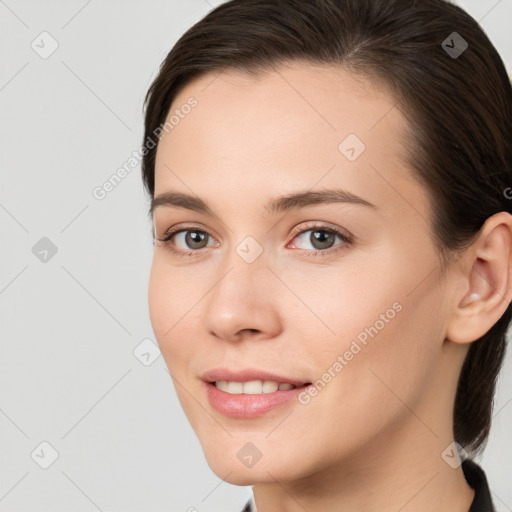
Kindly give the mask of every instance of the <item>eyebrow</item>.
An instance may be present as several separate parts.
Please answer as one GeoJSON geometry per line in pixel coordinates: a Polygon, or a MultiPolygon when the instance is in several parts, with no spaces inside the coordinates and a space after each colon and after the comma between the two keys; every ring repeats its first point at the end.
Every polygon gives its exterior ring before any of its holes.
{"type": "MultiPolygon", "coordinates": [[[[265,205],[265,207],[269,213],[274,214],[302,208],[313,205],[324,204],[341,203],[360,204],[371,208],[378,209],[377,206],[358,196],[342,189],[341,188],[317,191],[302,191],[293,193],[275,198],[265,205]]],[[[216,217],[216,215],[206,202],[196,196],[178,192],[168,191],[153,197],[148,215],[153,215],[156,208],[163,207],[174,207],[186,209],[207,215],[207,216],[216,217]]]]}

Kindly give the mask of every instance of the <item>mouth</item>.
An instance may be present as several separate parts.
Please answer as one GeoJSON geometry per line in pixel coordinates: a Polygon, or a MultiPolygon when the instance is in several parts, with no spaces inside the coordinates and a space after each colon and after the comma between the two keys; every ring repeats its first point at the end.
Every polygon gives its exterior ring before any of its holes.
{"type": "Polygon", "coordinates": [[[294,389],[303,388],[311,384],[311,382],[307,382],[302,384],[295,384],[288,382],[280,382],[272,380],[231,381],[223,380],[218,380],[209,383],[220,390],[232,394],[241,394],[258,395],[266,393],[273,393],[279,391],[288,391],[294,389]]]}
{"type": "Polygon", "coordinates": [[[278,414],[284,411],[286,406],[297,400],[299,396],[313,382],[295,378],[282,376],[264,371],[252,369],[234,371],[223,368],[207,371],[202,377],[206,396],[212,408],[223,415],[233,418],[255,418],[273,410],[278,414]]]}
{"type": "Polygon", "coordinates": [[[303,387],[311,384],[311,382],[305,379],[299,379],[292,377],[279,375],[276,373],[258,369],[246,369],[232,370],[225,368],[217,368],[208,371],[203,374],[201,379],[208,384],[212,384],[219,390],[232,394],[254,394],[271,393],[279,391],[286,391],[303,387]]]}

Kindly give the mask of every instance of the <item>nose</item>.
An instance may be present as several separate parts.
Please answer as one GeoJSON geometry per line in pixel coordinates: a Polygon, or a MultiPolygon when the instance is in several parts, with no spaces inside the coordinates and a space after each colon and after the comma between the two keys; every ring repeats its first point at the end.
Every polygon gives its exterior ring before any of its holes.
{"type": "Polygon", "coordinates": [[[275,337],[280,333],[282,324],[279,311],[278,297],[283,292],[279,288],[277,279],[267,266],[264,254],[250,264],[235,253],[230,258],[216,284],[206,298],[205,323],[209,334],[229,342],[239,341],[249,338],[259,338],[263,339],[275,337]]]}

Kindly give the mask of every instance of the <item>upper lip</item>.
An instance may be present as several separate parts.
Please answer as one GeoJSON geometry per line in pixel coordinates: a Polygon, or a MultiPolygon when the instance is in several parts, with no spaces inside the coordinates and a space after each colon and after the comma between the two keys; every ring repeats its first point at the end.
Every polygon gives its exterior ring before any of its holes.
{"type": "Polygon", "coordinates": [[[216,368],[207,371],[202,375],[201,379],[206,382],[225,381],[244,382],[257,380],[268,381],[274,381],[278,383],[289,383],[298,386],[302,386],[310,381],[297,379],[290,377],[285,377],[272,372],[256,369],[246,369],[232,370],[225,368],[216,368]]]}

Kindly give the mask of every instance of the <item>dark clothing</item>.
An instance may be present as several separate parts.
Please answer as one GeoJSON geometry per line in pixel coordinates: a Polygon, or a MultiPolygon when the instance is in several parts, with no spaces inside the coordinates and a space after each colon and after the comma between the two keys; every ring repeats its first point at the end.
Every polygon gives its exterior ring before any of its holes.
{"type": "MultiPolygon", "coordinates": [[[[475,462],[470,459],[465,459],[462,463],[462,467],[464,475],[470,487],[474,489],[475,493],[473,501],[468,512],[496,512],[492,502],[490,492],[484,471],[475,462]]],[[[241,512],[256,512],[254,505],[252,500],[249,500],[241,512]]]]}
{"type": "Polygon", "coordinates": [[[475,494],[474,499],[468,512],[496,512],[492,501],[488,484],[485,473],[475,462],[470,459],[465,459],[462,463],[462,468],[466,479],[470,487],[474,488],[475,494]]]}

